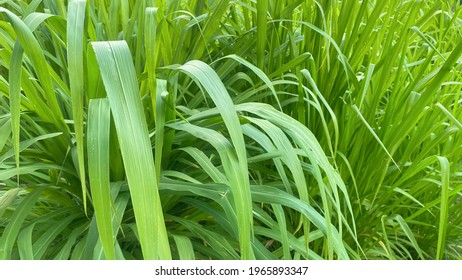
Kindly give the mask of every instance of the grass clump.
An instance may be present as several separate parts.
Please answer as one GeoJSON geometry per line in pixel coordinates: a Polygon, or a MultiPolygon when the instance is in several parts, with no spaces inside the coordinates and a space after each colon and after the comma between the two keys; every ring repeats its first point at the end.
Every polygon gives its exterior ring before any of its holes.
{"type": "Polygon", "coordinates": [[[460,6],[452,1],[268,1],[96,1],[72,0],[67,3],[59,1],[3,1],[0,12],[0,259],[460,259],[461,212],[462,128],[460,58],[462,51],[460,6]]]}

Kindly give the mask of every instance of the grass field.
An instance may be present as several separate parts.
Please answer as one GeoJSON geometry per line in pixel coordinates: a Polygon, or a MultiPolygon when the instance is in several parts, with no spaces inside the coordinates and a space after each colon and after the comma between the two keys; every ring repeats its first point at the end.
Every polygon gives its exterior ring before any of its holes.
{"type": "Polygon", "coordinates": [[[68,0],[1,0],[0,9],[0,259],[436,259],[462,259],[462,7],[454,1],[376,0],[205,0],[68,0]]]}

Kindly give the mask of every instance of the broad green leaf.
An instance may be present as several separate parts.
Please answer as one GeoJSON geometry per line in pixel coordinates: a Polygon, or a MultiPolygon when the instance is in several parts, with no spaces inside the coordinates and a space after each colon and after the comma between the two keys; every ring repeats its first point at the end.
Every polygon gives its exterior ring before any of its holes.
{"type": "Polygon", "coordinates": [[[106,89],[111,110],[116,128],[129,186],[141,245],[145,259],[171,259],[170,250],[159,195],[157,189],[157,182],[153,157],[146,123],[131,55],[127,45],[122,41],[113,41],[111,42],[96,42],[92,43],[106,89]]]}

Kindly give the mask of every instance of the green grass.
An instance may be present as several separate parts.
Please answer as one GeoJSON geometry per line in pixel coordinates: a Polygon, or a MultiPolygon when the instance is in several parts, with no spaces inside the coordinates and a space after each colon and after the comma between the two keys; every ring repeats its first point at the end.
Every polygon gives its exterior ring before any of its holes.
{"type": "Polygon", "coordinates": [[[0,1],[0,259],[462,259],[462,207],[462,113],[461,104],[462,7],[449,0],[415,1],[297,0],[191,1],[134,0],[114,1],[8,1],[0,1]]]}

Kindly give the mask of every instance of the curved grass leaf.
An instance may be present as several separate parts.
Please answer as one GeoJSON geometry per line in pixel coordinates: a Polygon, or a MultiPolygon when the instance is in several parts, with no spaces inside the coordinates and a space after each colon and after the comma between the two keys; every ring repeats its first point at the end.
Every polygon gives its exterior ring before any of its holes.
{"type": "Polygon", "coordinates": [[[251,204],[248,175],[247,158],[245,144],[241,127],[231,99],[226,89],[217,74],[206,64],[200,61],[191,61],[177,68],[194,79],[195,81],[203,87],[205,92],[209,94],[220,112],[231,138],[236,158],[231,160],[233,166],[229,172],[235,174],[229,178],[235,201],[235,208],[240,222],[238,227],[242,258],[250,260],[253,256],[250,240],[252,229],[251,204]]]}

